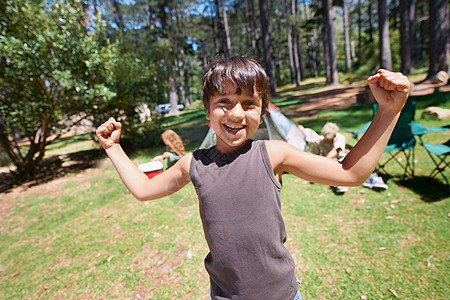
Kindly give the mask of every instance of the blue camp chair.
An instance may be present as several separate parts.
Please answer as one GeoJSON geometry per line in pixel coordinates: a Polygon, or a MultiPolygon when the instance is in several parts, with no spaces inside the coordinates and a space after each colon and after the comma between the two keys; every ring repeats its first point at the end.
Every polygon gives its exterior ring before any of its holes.
{"type": "MultiPolygon", "coordinates": [[[[392,133],[384,152],[389,154],[388,160],[380,161],[377,166],[377,170],[382,170],[385,174],[389,174],[386,169],[386,165],[391,161],[395,161],[404,171],[403,177],[410,176],[414,176],[414,149],[416,142],[411,128],[415,113],[415,101],[407,101],[401,113],[398,121],[392,133]],[[404,161],[401,159],[402,153],[406,160],[404,161]]],[[[358,140],[358,135],[366,131],[371,122],[368,122],[359,129],[357,131],[351,132],[354,138],[358,140]]],[[[374,116],[378,108],[378,103],[373,105],[373,114],[374,116]]]]}
{"type": "Polygon", "coordinates": [[[441,174],[448,186],[449,182],[445,175],[444,170],[449,166],[450,162],[450,139],[446,142],[442,144],[437,144],[427,143],[423,142],[422,136],[429,132],[440,132],[445,131],[450,129],[450,125],[443,127],[424,127],[421,123],[417,122],[413,122],[413,133],[419,137],[420,143],[423,146],[433,162],[435,167],[432,171],[429,176],[430,179],[434,178],[436,175],[441,174]]]}

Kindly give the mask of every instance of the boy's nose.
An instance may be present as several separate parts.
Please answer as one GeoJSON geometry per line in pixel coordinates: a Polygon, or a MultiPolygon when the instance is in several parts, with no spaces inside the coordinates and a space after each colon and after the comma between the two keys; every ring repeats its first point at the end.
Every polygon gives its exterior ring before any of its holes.
{"type": "Polygon", "coordinates": [[[240,120],[244,118],[245,113],[240,103],[238,103],[230,110],[229,111],[228,115],[235,120],[240,120]]]}

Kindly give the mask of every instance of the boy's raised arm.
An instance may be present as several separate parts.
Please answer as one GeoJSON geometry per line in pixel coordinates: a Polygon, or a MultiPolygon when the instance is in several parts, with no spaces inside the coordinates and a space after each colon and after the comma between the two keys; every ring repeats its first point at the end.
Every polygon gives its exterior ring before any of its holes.
{"type": "Polygon", "coordinates": [[[140,171],[137,167],[129,158],[123,150],[119,142],[121,131],[121,123],[114,120],[114,117],[110,119],[98,127],[96,131],[97,136],[105,151],[112,162],[127,189],[132,193],[134,197],[141,201],[157,199],[171,194],[177,191],[190,181],[189,170],[191,154],[186,155],[176,164],[166,171],[156,176],[150,180],[144,173],[140,171]]]}
{"type": "Polygon", "coordinates": [[[402,109],[409,95],[410,89],[410,83],[406,76],[400,73],[396,73],[381,69],[374,75],[368,78],[368,82],[373,94],[379,105],[377,112],[371,124],[368,129],[360,140],[345,158],[342,164],[344,169],[351,169],[356,176],[360,176],[363,182],[376,166],[385,148],[400,115],[402,109]]]}
{"type": "Polygon", "coordinates": [[[364,182],[376,166],[385,148],[403,107],[409,95],[410,85],[409,80],[400,73],[395,73],[385,70],[379,70],[376,74],[368,78],[369,85],[379,105],[377,112],[369,128],[353,149],[349,152],[341,163],[331,159],[298,151],[293,147],[281,143],[271,142],[268,149],[273,155],[269,154],[275,174],[281,174],[285,171],[307,180],[328,185],[357,186],[364,182]]]}

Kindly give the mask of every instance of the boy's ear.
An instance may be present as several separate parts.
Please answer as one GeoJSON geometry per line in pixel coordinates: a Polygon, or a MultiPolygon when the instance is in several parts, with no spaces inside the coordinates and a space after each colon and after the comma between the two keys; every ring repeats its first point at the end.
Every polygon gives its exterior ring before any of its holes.
{"type": "Polygon", "coordinates": [[[210,110],[208,109],[206,109],[206,119],[209,120],[210,120],[210,110]]]}

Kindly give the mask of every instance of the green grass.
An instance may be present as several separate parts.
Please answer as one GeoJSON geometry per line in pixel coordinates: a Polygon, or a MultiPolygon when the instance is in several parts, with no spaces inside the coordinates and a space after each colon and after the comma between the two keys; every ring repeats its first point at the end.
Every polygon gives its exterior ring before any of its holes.
{"type": "MultiPolygon", "coordinates": [[[[127,191],[108,160],[98,162],[96,167],[28,188],[22,186],[0,195],[0,299],[88,299],[97,298],[120,299],[209,299],[209,282],[203,263],[207,250],[199,217],[197,199],[192,183],[174,195],[152,202],[137,202],[127,191]]],[[[286,245],[296,260],[296,274],[302,282],[300,288],[304,299],[377,299],[381,298],[422,299],[445,299],[449,293],[449,205],[442,178],[428,181],[426,177],[431,169],[430,161],[421,147],[416,146],[416,178],[400,180],[401,170],[393,165],[388,170],[395,176],[387,179],[389,190],[377,191],[361,187],[353,187],[344,195],[335,195],[328,186],[313,184],[289,175],[284,176],[281,196],[288,237],[286,245]]],[[[207,129],[207,124],[201,104],[197,103],[177,117],[165,117],[163,126],[174,128],[186,142],[189,151],[198,146],[207,129]]],[[[356,105],[344,110],[322,111],[315,119],[297,118],[303,125],[319,130],[326,120],[335,120],[343,131],[356,129],[369,119],[372,113],[370,105],[356,105]]],[[[424,108],[430,105],[450,108],[448,94],[417,98],[417,120],[428,126],[446,125],[445,121],[422,119],[420,115],[424,108]]],[[[51,147],[51,153],[86,150],[89,136],[79,136],[56,143],[51,147]]],[[[137,163],[148,161],[161,147],[134,152],[132,159],[137,163]]],[[[440,142],[445,136],[441,133],[432,133],[424,138],[430,142],[440,142]]],[[[356,142],[347,134],[349,144],[356,142]]],[[[293,97],[288,104],[298,104],[293,97]]]]}

